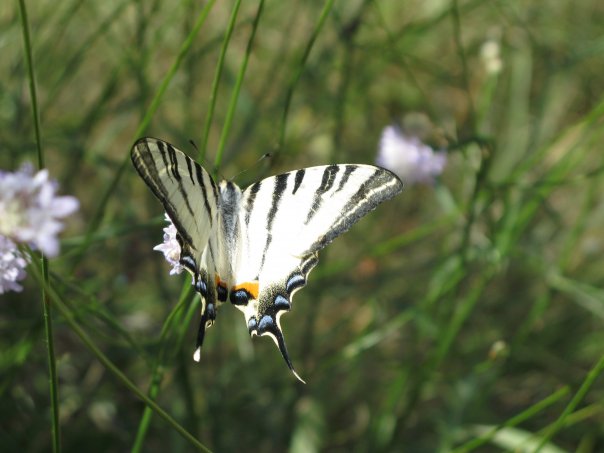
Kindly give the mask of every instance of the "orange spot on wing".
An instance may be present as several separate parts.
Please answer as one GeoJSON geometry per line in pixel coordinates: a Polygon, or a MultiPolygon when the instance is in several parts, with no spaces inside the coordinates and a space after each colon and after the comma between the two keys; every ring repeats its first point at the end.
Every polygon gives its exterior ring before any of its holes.
{"type": "Polygon", "coordinates": [[[254,299],[258,299],[259,288],[259,284],[257,280],[252,282],[245,282],[240,284],[233,287],[232,287],[231,291],[236,291],[242,289],[247,291],[253,298],[254,299]]]}
{"type": "Polygon", "coordinates": [[[226,282],[222,281],[217,273],[216,275],[215,273],[215,283],[216,287],[221,286],[225,288],[226,289],[227,287],[226,282]]]}

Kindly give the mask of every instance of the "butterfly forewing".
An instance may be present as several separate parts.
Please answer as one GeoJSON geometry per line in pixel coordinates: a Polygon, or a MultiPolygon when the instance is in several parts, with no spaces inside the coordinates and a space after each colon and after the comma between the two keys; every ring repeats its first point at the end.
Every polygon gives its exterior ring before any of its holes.
{"type": "Polygon", "coordinates": [[[134,146],[131,155],[133,163],[137,171],[161,202],[183,240],[193,251],[198,264],[213,227],[218,223],[218,199],[216,185],[209,174],[198,164],[183,153],[177,150],[171,145],[160,140],[149,138],[145,138],[137,141],[134,146]]]}
{"type": "Polygon", "coordinates": [[[363,216],[382,202],[398,194],[402,189],[402,184],[396,176],[387,170],[372,166],[348,164],[312,167],[268,178],[253,185],[244,192],[242,207],[245,225],[255,240],[246,243],[253,246],[252,256],[258,260],[260,269],[269,257],[277,259],[283,251],[301,257],[320,250],[339,235],[346,231],[363,216]]]}

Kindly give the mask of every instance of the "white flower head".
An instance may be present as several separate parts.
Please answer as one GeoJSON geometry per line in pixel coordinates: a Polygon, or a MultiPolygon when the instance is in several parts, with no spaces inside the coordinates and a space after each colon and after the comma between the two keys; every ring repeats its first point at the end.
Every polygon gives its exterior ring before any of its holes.
{"type": "Polygon", "coordinates": [[[58,220],[75,212],[80,204],[74,196],[56,196],[57,186],[56,181],[50,180],[47,169],[41,170],[34,174],[32,165],[25,164],[16,172],[0,172],[0,235],[4,236],[14,242],[27,244],[31,247],[39,250],[49,257],[55,257],[59,251],[58,233],[63,229],[63,224],[58,220]]]}
{"type": "Polygon", "coordinates": [[[376,163],[380,166],[390,170],[399,176],[405,182],[412,183],[432,183],[435,177],[443,172],[447,159],[446,153],[442,151],[435,152],[432,148],[425,144],[417,137],[405,135],[399,127],[390,124],[382,131],[376,163]]]}
{"type": "Polygon", "coordinates": [[[23,288],[18,282],[22,280],[26,277],[25,269],[28,263],[28,257],[22,254],[14,243],[9,239],[4,236],[0,235],[0,294],[10,291],[20,292],[23,288]]]}
{"type": "Polygon", "coordinates": [[[488,74],[495,75],[501,72],[503,65],[503,61],[500,55],[500,45],[498,41],[494,39],[489,39],[483,43],[480,50],[480,55],[485,69],[488,74]]]}
{"type": "Polygon", "coordinates": [[[179,263],[181,251],[180,244],[176,238],[177,230],[166,212],[165,218],[169,225],[163,229],[164,233],[163,238],[163,243],[154,247],[153,250],[159,251],[163,253],[165,258],[172,267],[169,275],[180,274],[185,268],[179,263]]]}

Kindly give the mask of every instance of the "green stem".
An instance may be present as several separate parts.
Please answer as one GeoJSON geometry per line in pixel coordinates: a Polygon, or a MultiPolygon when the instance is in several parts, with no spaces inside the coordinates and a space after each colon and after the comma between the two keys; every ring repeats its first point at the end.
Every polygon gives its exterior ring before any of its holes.
{"type": "Polygon", "coordinates": [[[534,452],[534,453],[538,453],[565,424],[567,420],[572,414],[575,409],[584,398],[591,387],[604,371],[604,355],[602,355],[594,367],[590,370],[581,386],[562,413],[541,438],[540,442],[534,452]]]}
{"type": "Polygon", "coordinates": [[[451,11],[453,22],[453,36],[455,45],[462,67],[462,75],[463,87],[468,98],[469,116],[469,120],[472,132],[476,131],[476,116],[475,109],[471,93],[472,93],[470,85],[470,73],[467,62],[465,51],[462,40],[461,33],[462,27],[460,9],[458,4],[458,0],[453,0],[452,3],[451,11]]]}
{"type": "MultiPolygon", "coordinates": [[[[52,444],[53,452],[57,453],[61,451],[61,437],[59,419],[58,382],[54,346],[53,327],[50,300],[43,286],[42,291],[42,299],[44,323],[46,337],[49,379],[50,400],[51,406],[52,434],[52,444]]],[[[44,282],[48,283],[49,279],[49,271],[47,259],[41,255],[41,262],[42,274],[44,282]]]]}
{"type": "Polygon", "coordinates": [[[36,141],[38,162],[39,168],[44,168],[45,164],[44,159],[44,155],[42,151],[41,140],[40,124],[37,99],[37,93],[35,81],[32,52],[28,19],[27,12],[24,0],[19,0],[19,4],[22,22],[22,28],[28,74],[33,117],[34,129],[36,141]]]}
{"type": "MultiPolygon", "coordinates": [[[[150,387],[148,393],[149,398],[154,399],[157,397],[163,377],[166,363],[165,351],[165,347],[168,343],[166,340],[168,333],[173,326],[189,326],[191,319],[196,311],[198,304],[191,303],[184,320],[177,316],[184,306],[186,301],[190,294],[192,286],[187,282],[184,287],[178,302],[164,323],[158,343],[162,345],[153,368],[150,387]]],[[[134,453],[139,453],[142,449],[145,438],[149,428],[153,412],[151,408],[146,406],[140,421],[136,436],[131,452],[134,453]]],[[[179,335],[174,348],[176,350],[181,350],[184,335],[179,335]]]]}
{"type": "Polygon", "coordinates": [[[293,75],[291,79],[287,90],[281,124],[280,136],[277,150],[280,151],[283,149],[287,119],[293,93],[297,85],[314,44],[334,4],[334,0],[327,0],[322,11],[318,22],[307,44],[300,62],[296,71],[293,75]]]}
{"type": "Polygon", "coordinates": [[[244,77],[251,52],[257,28],[262,12],[264,4],[264,0],[260,0],[257,12],[253,23],[252,30],[247,46],[245,55],[241,67],[239,71],[230,102],[221,134],[214,165],[214,174],[216,174],[220,165],[227,138],[229,134],[235,109],[244,77]]]}
{"type": "MultiPolygon", "coordinates": [[[[47,351],[51,415],[52,452],[57,453],[61,451],[61,440],[59,420],[58,383],[54,347],[52,317],[49,298],[44,286],[48,284],[49,267],[47,258],[40,254],[42,277],[44,284],[41,292],[47,351]]],[[[40,121],[38,107],[36,86],[28,17],[24,0],[19,0],[19,4],[28,76],[35,136],[39,169],[44,168],[45,164],[44,154],[42,149],[40,121]]]]}
{"type": "Polygon", "coordinates": [[[235,24],[241,0],[236,0],[227,29],[222,45],[218,60],[214,77],[211,88],[210,95],[208,112],[206,116],[201,144],[199,151],[199,156],[202,162],[205,159],[206,155],[209,133],[214,113],[217,94],[222,72],[224,65],[224,61],[226,53],[235,24]]]}
{"type": "Polygon", "coordinates": [[[80,327],[72,313],[50,283],[44,280],[42,269],[34,265],[30,267],[34,276],[44,288],[49,298],[72,330],[105,367],[109,371],[143,402],[153,410],[189,442],[198,449],[205,452],[212,452],[206,446],[201,443],[157,404],[151,399],[129,379],[120,370],[95,344],[85,331],[80,327]]]}
{"type": "Polygon", "coordinates": [[[467,453],[487,443],[499,432],[505,428],[514,427],[528,420],[552,405],[568,394],[570,390],[568,386],[564,386],[552,394],[511,418],[504,423],[494,428],[490,431],[483,435],[470,441],[463,445],[454,449],[452,453],[467,453]]]}
{"type": "MultiPolygon", "coordinates": [[[[211,9],[216,0],[209,0],[199,15],[193,28],[183,43],[175,60],[162,81],[149,107],[146,111],[143,119],[135,132],[133,141],[143,135],[158,107],[170,83],[191,47],[196,36],[204,23],[211,9]]],[[[130,161],[129,155],[126,155],[109,186],[103,193],[90,223],[84,240],[77,254],[81,255],[88,247],[92,241],[94,234],[99,227],[104,216],[108,202],[130,161]]]]}

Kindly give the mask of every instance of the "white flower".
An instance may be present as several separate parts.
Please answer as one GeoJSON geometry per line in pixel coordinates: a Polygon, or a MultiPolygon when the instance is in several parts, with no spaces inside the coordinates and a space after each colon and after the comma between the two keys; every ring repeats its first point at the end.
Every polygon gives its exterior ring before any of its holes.
{"type": "Polygon", "coordinates": [[[165,258],[172,267],[169,275],[179,274],[185,269],[179,262],[181,252],[181,248],[176,238],[177,230],[166,212],[165,219],[170,223],[167,227],[163,229],[164,233],[163,240],[164,242],[154,247],[153,250],[159,251],[163,253],[165,258]]]}
{"type": "Polygon", "coordinates": [[[25,267],[28,263],[27,257],[22,254],[11,240],[1,235],[0,236],[0,294],[10,291],[20,292],[23,288],[18,282],[26,277],[25,267]]]}
{"type": "Polygon", "coordinates": [[[446,164],[447,158],[446,153],[441,151],[437,152],[423,143],[417,137],[406,136],[399,127],[391,125],[384,128],[380,140],[378,154],[376,161],[378,165],[390,170],[396,174],[405,182],[412,184],[418,182],[429,183],[433,182],[434,177],[442,173],[446,164]]]}
{"type": "Polygon", "coordinates": [[[480,55],[484,66],[487,73],[494,75],[499,73],[502,69],[503,65],[503,61],[500,56],[500,46],[498,42],[493,39],[489,39],[482,44],[480,51],[480,55]]]}
{"type": "Polygon", "coordinates": [[[59,243],[57,235],[63,228],[62,223],[58,220],[71,214],[78,209],[79,203],[74,196],[56,196],[57,183],[49,179],[48,170],[41,170],[34,175],[32,165],[24,164],[19,171],[13,173],[0,171],[0,235],[4,236],[14,242],[27,244],[34,249],[38,249],[51,258],[59,253],[59,243]]]}

